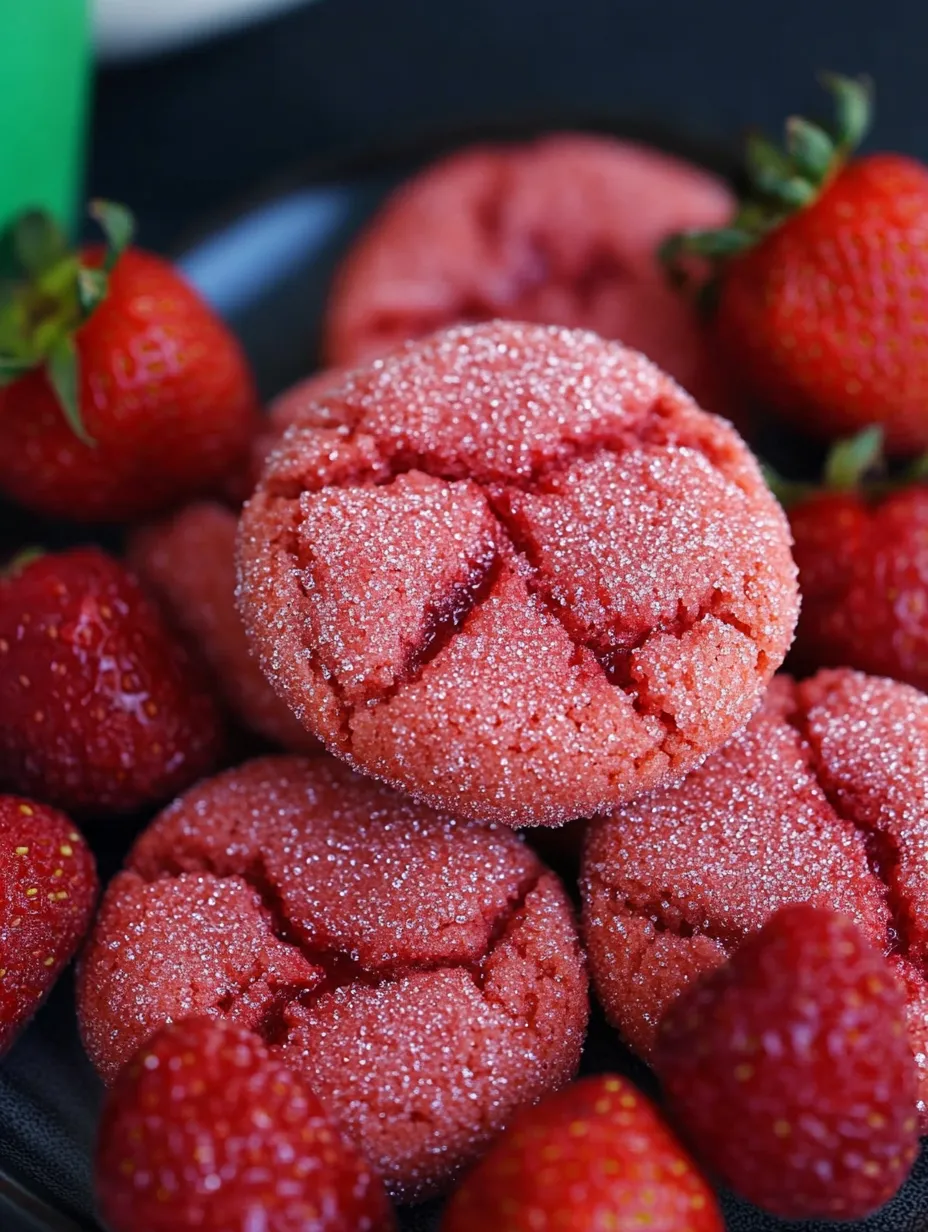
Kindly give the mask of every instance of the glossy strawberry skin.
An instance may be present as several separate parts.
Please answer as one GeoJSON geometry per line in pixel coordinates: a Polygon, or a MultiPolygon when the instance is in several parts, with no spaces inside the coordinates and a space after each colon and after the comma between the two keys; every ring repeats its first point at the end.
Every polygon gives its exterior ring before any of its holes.
{"type": "Polygon", "coordinates": [[[0,796],[0,1056],[5,1052],[27,1020],[33,1015],[74,953],[89,926],[98,888],[94,861],[85,841],[70,819],[58,811],[22,797],[0,796]]]}
{"type": "MultiPolygon", "coordinates": [[[[118,261],[110,277],[109,295],[75,335],[80,365],[80,408],[84,426],[96,445],[82,443],[67,424],[44,373],[37,369],[0,390],[0,491],[28,508],[45,514],[89,522],[122,521],[166,510],[192,497],[221,491],[228,476],[247,466],[252,438],[259,424],[257,397],[245,357],[231,332],[170,264],[144,251],[129,248],[118,261]]],[[[100,264],[100,249],[84,253],[84,264],[100,264]]]]}
{"type": "Polygon", "coordinates": [[[672,1114],[705,1165],[747,1200],[785,1219],[861,1219],[888,1201],[904,1181],[917,1154],[916,1073],[906,1037],[904,996],[884,959],[845,916],[800,903],[778,911],[760,931],[750,936],[726,964],[689,986],[670,1007],[661,1025],[655,1062],[672,1114]]]}
{"type": "Polygon", "coordinates": [[[928,244],[928,168],[903,156],[880,154],[846,164],[812,204],[794,214],[752,248],[730,261],[722,278],[716,323],[721,352],[736,367],[749,394],[807,431],[825,437],[848,436],[875,422],[884,425],[888,449],[899,454],[928,448],[928,244]]]}
{"type": "Polygon", "coordinates": [[[847,665],[874,675],[889,676],[928,692],[928,486],[914,486],[872,503],[857,494],[820,493],[793,506],[788,512],[795,541],[794,556],[799,567],[802,605],[792,657],[798,670],[812,673],[820,667],[847,665]]]}
{"type": "Polygon", "coordinates": [[[298,1075],[274,1060],[259,1038],[243,1028],[202,1017],[163,1027],[123,1070],[108,1094],[101,1119],[95,1165],[95,1185],[101,1213],[112,1232],[249,1232],[391,1232],[396,1224],[382,1183],[336,1130],[318,1100],[298,1075]]]}
{"type": "Polygon", "coordinates": [[[723,1232],[723,1224],[713,1193],[649,1101],[625,1079],[611,1074],[582,1079],[522,1113],[451,1198],[441,1225],[441,1232],[482,1232],[505,1228],[507,1232],[585,1232],[607,1227],[615,1232],[637,1232],[646,1226],[650,1232],[723,1232]]]}
{"type": "Polygon", "coordinates": [[[0,787],[40,797],[76,815],[109,816],[167,799],[217,764],[222,750],[221,722],[215,702],[183,646],[170,634],[156,609],[122,565],[95,547],[42,556],[0,581],[0,787]]]}

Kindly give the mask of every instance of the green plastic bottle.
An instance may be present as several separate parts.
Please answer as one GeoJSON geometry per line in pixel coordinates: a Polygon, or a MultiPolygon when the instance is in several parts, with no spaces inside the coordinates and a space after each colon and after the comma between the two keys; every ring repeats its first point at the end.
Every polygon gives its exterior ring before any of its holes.
{"type": "Polygon", "coordinates": [[[39,206],[49,209],[68,231],[74,228],[82,185],[84,143],[90,63],[89,0],[0,0],[0,230],[22,209],[39,206]]]}

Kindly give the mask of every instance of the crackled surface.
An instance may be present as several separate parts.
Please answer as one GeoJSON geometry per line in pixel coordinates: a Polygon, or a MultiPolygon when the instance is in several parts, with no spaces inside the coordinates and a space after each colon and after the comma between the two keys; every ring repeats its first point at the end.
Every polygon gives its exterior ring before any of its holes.
{"type": "Polygon", "coordinates": [[[743,443],[727,425],[701,412],[677,385],[639,355],[587,333],[504,322],[447,330],[349,376],[312,420],[293,425],[269,461],[258,491],[244,512],[240,534],[240,607],[265,671],[293,712],[341,758],[439,808],[514,825],[552,824],[602,811],[689,770],[746,721],[786,650],[796,617],[796,585],[786,523],[743,443]]]}
{"type": "Polygon", "coordinates": [[[726,224],[736,205],[728,188],[715,176],[663,153],[611,138],[563,134],[523,144],[474,147],[446,157],[401,187],[374,219],[339,269],[327,309],[324,347],[329,363],[353,365],[380,356],[400,343],[455,323],[505,318],[589,329],[643,351],[714,411],[727,412],[732,400],[691,307],[669,284],[656,256],[659,244],[671,233],[691,228],[712,228],[726,224]]]}
{"type": "Polygon", "coordinates": [[[594,823],[588,833],[583,870],[584,928],[594,982],[607,1014],[637,1052],[649,1056],[660,1016],[687,981],[716,966],[779,907],[797,900],[832,907],[850,916],[873,942],[882,947],[907,990],[910,1040],[920,1070],[920,1108],[924,1130],[928,1128],[928,885],[924,873],[928,856],[928,698],[908,686],[839,668],[798,683],[781,676],[772,683],[763,707],[743,732],[684,782],[594,823]]]}
{"type": "Polygon", "coordinates": [[[162,813],[141,837],[107,892],[79,974],[78,1009],[87,1054],[108,1081],[141,1042],[165,1021],[202,1013],[233,1019],[258,1031],[279,1055],[307,1075],[314,1089],[403,1200],[437,1192],[499,1132],[516,1108],[571,1079],[579,1062],[587,1016],[586,974],[572,913],[560,883],[511,830],[453,820],[358,779],[334,760],[259,759],[202,784],[162,813]]]}

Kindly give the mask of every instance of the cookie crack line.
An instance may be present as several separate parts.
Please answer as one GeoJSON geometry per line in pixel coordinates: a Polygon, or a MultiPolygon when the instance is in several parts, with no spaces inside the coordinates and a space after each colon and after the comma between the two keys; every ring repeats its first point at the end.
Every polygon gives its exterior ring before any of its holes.
{"type": "MultiPolygon", "coordinates": [[[[686,611],[680,599],[676,618],[629,638],[625,646],[604,651],[597,637],[580,638],[562,605],[556,601],[543,581],[535,553],[504,506],[505,495],[481,487],[487,506],[514,557],[526,563],[526,587],[563,629],[576,652],[588,651],[610,684],[624,692],[641,715],[658,718],[667,733],[685,742],[671,713],[648,702],[646,681],[636,681],[631,674],[632,654],[644,648],[651,637],[666,634],[681,638],[709,615],[753,641],[753,629],[731,612],[722,593],[713,588],[701,599],[694,612],[686,611]]],[[[369,689],[355,703],[348,700],[337,678],[319,662],[310,638],[302,638],[311,671],[331,689],[340,716],[340,748],[351,753],[351,718],[360,707],[375,707],[394,698],[401,689],[417,682],[428,665],[441,653],[470,617],[492,595],[506,562],[499,545],[473,562],[471,575],[456,582],[446,594],[427,603],[423,623],[424,635],[396,671],[390,684],[381,689],[369,689]]],[[[292,508],[286,547],[303,597],[309,599],[303,572],[312,568],[311,557],[307,566],[297,545],[299,510],[292,508]]],[[[757,648],[757,670],[762,673],[766,665],[766,652],[757,648]]]]}
{"type": "Polygon", "coordinates": [[[906,958],[924,977],[928,977],[928,964],[913,957],[910,951],[909,925],[905,915],[904,892],[896,877],[900,859],[898,841],[892,833],[862,819],[844,809],[837,791],[824,774],[817,748],[811,737],[807,714],[795,700],[793,705],[784,712],[784,720],[798,734],[809,770],[836,818],[853,828],[861,837],[870,873],[884,886],[888,916],[886,944],[888,955],[906,958]]]}
{"type": "MultiPolygon", "coordinates": [[[[524,562],[530,572],[525,579],[528,591],[541,602],[548,614],[561,626],[574,648],[575,656],[585,651],[591,655],[609,684],[626,694],[640,715],[658,719],[665,731],[665,740],[671,736],[688,744],[671,712],[648,701],[648,679],[637,680],[632,673],[632,656],[645,647],[652,637],[668,634],[679,639],[710,616],[731,627],[754,644],[753,634],[749,625],[735,617],[725,604],[725,596],[713,588],[701,599],[694,612],[688,611],[679,599],[676,618],[637,634],[622,646],[604,649],[599,638],[579,634],[568,610],[556,600],[542,577],[542,566],[532,545],[506,507],[505,494],[486,493],[488,506],[515,554],[524,562]]],[[[766,653],[757,647],[756,667],[761,673],[766,665],[766,653]]]]}
{"type": "Polygon", "coordinates": [[[704,938],[722,945],[729,954],[744,940],[744,930],[726,927],[705,919],[695,923],[682,909],[672,910],[668,904],[672,902],[674,895],[669,890],[651,891],[638,900],[630,893],[629,886],[617,887],[605,882],[610,901],[617,911],[633,919],[650,923],[657,934],[668,934],[682,940],[704,938]]]}
{"type": "Polygon", "coordinates": [[[386,487],[405,474],[417,472],[447,483],[469,481],[485,490],[491,484],[503,485],[530,494],[547,494],[546,484],[567,474],[576,463],[591,460],[603,452],[620,459],[642,447],[689,449],[698,454],[726,481],[747,495],[751,491],[737,472],[724,464],[722,452],[696,432],[674,432],[671,417],[674,410],[665,393],[658,393],[653,402],[622,428],[588,435],[562,444],[551,457],[530,467],[528,473],[476,476],[468,465],[436,466],[426,452],[403,448],[364,432],[359,419],[344,423],[344,431],[336,430],[338,448],[352,447],[361,437],[371,443],[371,455],[357,459],[353,467],[346,459],[337,477],[323,483],[305,474],[275,475],[272,459],[303,433],[321,430],[296,423],[288,428],[279,447],[271,456],[270,470],[259,487],[269,497],[295,502],[304,493],[315,493],[329,488],[386,487]]]}
{"type": "Polygon", "coordinates": [[[320,979],[310,987],[284,981],[276,988],[267,979],[273,972],[257,963],[236,990],[219,998],[214,1008],[233,1018],[258,987],[270,983],[270,994],[263,1002],[258,1020],[250,1025],[269,1043],[283,1043],[289,1030],[285,1012],[295,1005],[309,1008],[323,996],[349,984],[377,988],[394,982],[406,975],[444,971],[461,971],[467,973],[481,993],[485,995],[489,962],[505,943],[525,911],[529,897],[539,886],[546,873],[541,867],[528,871],[515,886],[505,905],[493,918],[484,952],[475,959],[438,959],[419,962],[403,961],[373,969],[367,968],[349,952],[338,948],[308,943],[291,921],[279,889],[268,873],[263,855],[258,855],[240,871],[220,874],[208,859],[197,870],[167,861],[161,864],[160,874],[142,879],[151,884],[163,876],[174,877],[188,873],[207,873],[221,879],[236,878],[248,885],[259,898],[271,933],[277,940],[291,947],[309,964],[320,971],[320,979]]]}

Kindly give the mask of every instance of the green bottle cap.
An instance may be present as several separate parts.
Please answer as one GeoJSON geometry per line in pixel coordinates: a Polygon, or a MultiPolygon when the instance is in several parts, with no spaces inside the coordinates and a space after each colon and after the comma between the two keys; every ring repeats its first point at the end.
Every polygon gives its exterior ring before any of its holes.
{"type": "Polygon", "coordinates": [[[0,0],[0,231],[22,210],[40,206],[50,211],[69,232],[75,227],[82,184],[86,109],[90,69],[89,0],[0,0]]]}

